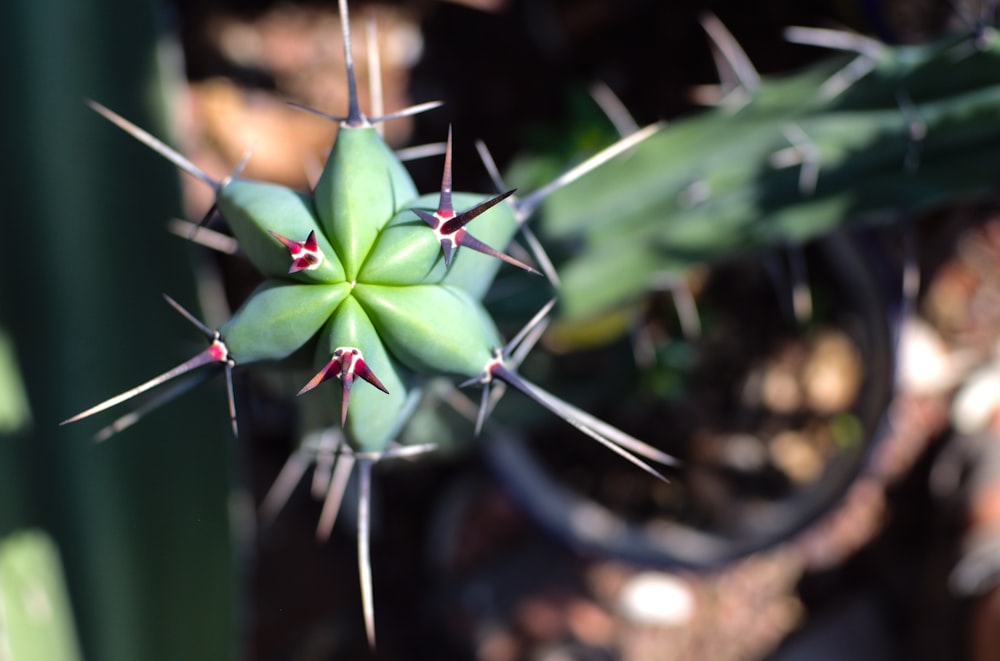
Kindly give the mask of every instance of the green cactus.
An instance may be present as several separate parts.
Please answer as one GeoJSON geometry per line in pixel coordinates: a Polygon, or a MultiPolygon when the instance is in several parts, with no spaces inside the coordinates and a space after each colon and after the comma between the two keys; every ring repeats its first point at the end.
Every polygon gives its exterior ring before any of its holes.
{"type": "MultiPolygon", "coordinates": [[[[166,300],[206,336],[210,346],[177,367],[67,419],[72,423],[110,408],[200,368],[212,366],[226,375],[233,430],[238,430],[232,387],[232,369],[264,361],[282,361],[301,351],[314,351],[319,370],[298,394],[316,398],[328,393],[304,394],[332,378],[340,379],[340,420],[348,448],[341,449],[348,467],[357,462],[359,470],[359,560],[367,635],[374,646],[374,627],[367,517],[371,464],[383,459],[418,452],[427,448],[398,448],[393,444],[430,377],[459,376],[485,389],[477,430],[488,412],[490,387],[498,379],[519,391],[644,470],[664,479],[648,462],[672,464],[673,458],[568,404],[518,376],[512,354],[539,327],[553,306],[547,306],[507,345],[481,301],[502,261],[540,277],[541,272],[491,246],[506,246],[550,187],[519,203],[511,190],[492,197],[453,192],[450,134],[440,193],[421,198],[404,166],[378,135],[373,124],[387,118],[368,118],[358,109],[345,0],[340,1],[350,94],[347,117],[340,118],[338,135],[313,193],[302,194],[271,184],[233,177],[217,182],[158,140],[98,103],[90,102],[91,107],[214,189],[215,203],[251,262],[267,278],[219,330],[209,329],[170,298],[166,300]]],[[[591,162],[600,163],[637,141],[625,140],[591,162]]],[[[109,430],[118,430],[126,423],[114,422],[109,430]]]]}
{"type": "Polygon", "coordinates": [[[604,168],[548,197],[543,210],[542,233],[552,242],[573,240],[584,245],[561,269],[560,304],[564,320],[578,322],[622,310],[640,300],[654,282],[682,274],[693,265],[720,260],[738,253],[798,244],[834,230],[861,223],[890,223],[946,202],[990,192],[997,182],[991,165],[1000,154],[1000,39],[979,37],[980,30],[923,45],[891,47],[861,35],[795,27],[786,33],[791,40],[851,51],[851,56],[826,60],[793,75],[760,78],[751,72],[725,102],[714,109],[671,123],[612,167],[604,168]]]}

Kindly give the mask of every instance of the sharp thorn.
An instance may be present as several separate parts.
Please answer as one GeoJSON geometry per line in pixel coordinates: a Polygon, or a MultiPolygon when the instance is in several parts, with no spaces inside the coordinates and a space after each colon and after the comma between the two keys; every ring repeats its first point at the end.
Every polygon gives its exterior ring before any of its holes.
{"type": "Polygon", "coordinates": [[[863,54],[856,57],[822,84],[819,91],[820,97],[826,99],[832,99],[838,96],[852,85],[866,76],[878,66],[878,59],[863,54]]]}
{"type": "Polygon", "coordinates": [[[481,160],[489,175],[497,191],[502,191],[507,189],[502,179],[499,169],[487,147],[483,141],[478,140],[474,143],[481,160]]]}
{"type": "MultiPolygon", "coordinates": [[[[372,115],[379,116],[383,115],[384,111],[383,83],[381,72],[381,62],[378,44],[378,30],[375,15],[370,15],[366,23],[366,50],[368,61],[370,104],[370,111],[372,115]]],[[[384,128],[380,123],[374,127],[380,136],[384,136],[384,128]]]]}
{"type": "Polygon", "coordinates": [[[452,127],[449,125],[446,144],[445,157],[437,216],[448,217],[454,215],[454,209],[452,203],[452,127]]]}
{"type": "MultiPolygon", "coordinates": [[[[437,108],[444,104],[440,101],[431,101],[408,107],[398,111],[377,117],[367,119],[369,124],[373,124],[418,114],[437,108]]],[[[310,107],[296,102],[291,101],[287,103],[290,107],[310,113],[338,123],[347,123],[349,118],[336,116],[310,107]]]]}
{"type": "Polygon", "coordinates": [[[292,108],[310,113],[338,123],[343,123],[347,121],[347,118],[343,117],[339,117],[307,106],[293,101],[289,101],[288,104],[292,108]]]}
{"type": "Polygon", "coordinates": [[[520,222],[523,222],[534,213],[547,196],[559,189],[575,181],[599,166],[640,143],[658,131],[662,124],[657,123],[646,127],[616,142],[563,174],[548,184],[535,191],[517,202],[517,214],[520,222]]]}
{"type": "Polygon", "coordinates": [[[217,203],[213,202],[213,203],[199,221],[198,223],[194,224],[190,234],[187,238],[192,241],[197,241],[196,237],[202,230],[206,228],[218,211],[217,203]]]}
{"type": "Polygon", "coordinates": [[[557,301],[554,297],[544,305],[521,329],[504,347],[501,354],[504,359],[509,358],[512,352],[516,350],[529,334],[544,321],[555,305],[557,301]]]}
{"type": "Polygon", "coordinates": [[[418,104],[387,114],[368,119],[369,123],[380,123],[386,121],[415,115],[435,109],[444,105],[442,101],[436,100],[418,104]]]}
{"type": "Polygon", "coordinates": [[[454,245],[450,238],[442,238],[441,244],[442,252],[446,268],[450,268],[453,254],[454,245]]]}
{"type": "Polygon", "coordinates": [[[411,209],[411,211],[427,224],[432,229],[436,229],[440,224],[441,220],[431,212],[419,209],[411,209]]]}
{"type": "Polygon", "coordinates": [[[343,500],[355,462],[355,457],[347,453],[340,453],[337,458],[332,477],[329,483],[319,521],[317,525],[316,534],[318,540],[325,541],[329,539],[343,500]]]}
{"type": "Polygon", "coordinates": [[[198,244],[205,247],[227,255],[236,255],[239,251],[239,243],[234,237],[203,227],[198,224],[179,218],[174,218],[168,221],[167,228],[171,233],[181,238],[198,244]]]}
{"type": "Polygon", "coordinates": [[[93,437],[94,443],[101,443],[137,423],[148,413],[169,402],[204,382],[213,375],[209,371],[193,374],[158,392],[142,404],[98,431],[93,437]]]}
{"type": "Polygon", "coordinates": [[[463,246],[481,253],[501,260],[535,275],[542,276],[542,273],[536,269],[508,255],[497,250],[477,239],[466,231],[461,231],[455,234],[455,241],[458,246],[463,246]]]}
{"type": "Polygon", "coordinates": [[[670,283],[669,287],[683,335],[690,341],[698,340],[702,335],[702,328],[695,298],[688,282],[678,278],[670,283]]]}
{"type": "Polygon", "coordinates": [[[515,193],[517,189],[512,189],[488,199],[473,207],[444,222],[441,227],[442,234],[452,234],[465,226],[474,219],[484,213],[497,204],[515,193]]]}
{"type": "Polygon", "coordinates": [[[72,423],[99,413],[135,397],[159,385],[207,364],[219,362],[216,346],[214,344],[192,358],[161,374],[139,385],[102,402],[61,422],[60,425],[72,423]]]}
{"type": "Polygon", "coordinates": [[[386,394],[390,394],[386,387],[382,383],[363,359],[358,359],[354,366],[355,374],[386,394]]]}
{"type": "Polygon", "coordinates": [[[489,380],[484,381],[483,375],[477,375],[459,383],[457,387],[461,389],[469,387],[473,385],[489,383],[489,380]]]}
{"type": "Polygon", "coordinates": [[[373,453],[356,453],[357,459],[367,459],[373,461],[381,461],[389,459],[401,459],[410,458],[437,450],[438,448],[437,444],[432,443],[406,446],[395,445],[386,450],[373,453]]]}
{"type": "Polygon", "coordinates": [[[347,0],[339,0],[338,4],[340,13],[344,51],[345,65],[348,87],[348,113],[344,125],[355,127],[365,126],[368,122],[360,110],[351,43],[350,24],[347,0]]]}
{"type": "Polygon", "coordinates": [[[189,160],[157,138],[143,129],[96,101],[89,99],[84,100],[90,108],[126,132],[170,161],[179,168],[210,186],[217,192],[221,189],[221,183],[213,179],[189,160]]]}
{"type": "Polygon", "coordinates": [[[523,362],[547,329],[550,320],[544,319],[539,325],[535,327],[525,336],[523,340],[505,361],[511,368],[516,370],[523,362]]]}
{"type": "Polygon", "coordinates": [[[235,401],[235,396],[232,373],[234,364],[231,360],[226,362],[225,367],[225,376],[227,396],[228,413],[234,437],[238,438],[239,434],[235,401]]]}
{"type": "Polygon", "coordinates": [[[621,138],[638,131],[640,127],[621,100],[607,84],[600,80],[589,87],[589,94],[615,128],[621,138]]]}
{"type": "MultiPolygon", "coordinates": [[[[515,373],[502,366],[494,368],[495,376],[549,410],[586,435],[600,443],[642,470],[662,481],[668,482],[667,478],[647,463],[634,454],[636,449],[621,442],[621,436],[630,437],[619,430],[590,416],[580,416],[581,411],[538,387],[522,379],[515,373]],[[616,438],[611,438],[605,432],[608,428],[617,432],[616,438]],[[595,421],[601,424],[594,425],[595,421]]],[[[645,451],[660,454],[656,449],[636,439],[631,439],[645,451]]],[[[675,460],[667,455],[663,455],[668,461],[660,463],[674,464],[675,460]]]]}
{"type": "Polygon", "coordinates": [[[546,251],[537,237],[527,224],[520,224],[520,231],[531,253],[549,282],[557,290],[561,285],[561,281],[553,264],[546,251]]]}
{"type": "Polygon", "coordinates": [[[327,493],[332,477],[333,469],[337,461],[337,455],[336,451],[341,437],[339,429],[331,427],[318,432],[319,440],[311,449],[313,453],[312,461],[313,465],[313,472],[310,487],[310,493],[314,499],[323,500],[327,493]],[[333,438],[333,446],[326,442],[327,438],[333,438]]]}
{"type": "Polygon", "coordinates": [[[404,162],[416,160],[429,157],[441,155],[445,153],[446,145],[442,142],[432,143],[399,149],[395,151],[396,156],[399,160],[404,162]]]}
{"type": "Polygon", "coordinates": [[[327,379],[325,375],[327,370],[325,367],[315,375],[297,392],[297,396],[300,396],[313,389],[327,379]]]}
{"type": "Polygon", "coordinates": [[[371,469],[373,461],[369,459],[363,459],[358,462],[358,487],[359,491],[358,510],[358,563],[365,628],[370,649],[375,650],[375,620],[373,586],[370,552],[370,531],[371,469]]]}
{"type": "Polygon", "coordinates": [[[260,504],[259,514],[262,524],[266,526],[273,524],[281,510],[285,507],[295,489],[307,471],[311,460],[301,448],[292,453],[286,461],[260,504]]]}
{"type": "Polygon", "coordinates": [[[231,172],[222,182],[223,187],[238,177],[243,171],[248,163],[251,156],[255,148],[256,144],[251,144],[243,153],[240,159],[231,172]]]}
{"type": "MultiPolygon", "coordinates": [[[[735,85],[743,89],[747,94],[752,95],[760,85],[760,76],[747,55],[732,34],[714,14],[706,11],[700,15],[699,21],[721,58],[721,62],[717,60],[717,65],[725,64],[735,79],[735,85]]],[[[734,86],[727,84],[725,71],[723,66],[717,66],[721,80],[724,86],[734,86]]]]}
{"type": "Polygon", "coordinates": [[[490,396],[492,382],[488,382],[483,386],[481,397],[480,404],[475,424],[474,434],[477,438],[479,436],[489,411],[489,394],[490,396]]]}
{"type": "Polygon", "coordinates": [[[210,341],[216,339],[217,333],[208,327],[187,310],[168,295],[163,292],[162,296],[171,307],[185,318],[190,323],[200,330],[210,341]]]}
{"type": "Polygon", "coordinates": [[[341,380],[342,381],[341,406],[341,426],[346,428],[346,421],[349,405],[351,388],[353,384],[353,378],[345,374],[341,380]]]}
{"type": "Polygon", "coordinates": [[[886,52],[886,46],[876,39],[852,32],[822,28],[816,28],[797,26],[789,26],[784,31],[784,37],[789,42],[834,50],[853,52],[875,59],[879,58],[886,52]]]}

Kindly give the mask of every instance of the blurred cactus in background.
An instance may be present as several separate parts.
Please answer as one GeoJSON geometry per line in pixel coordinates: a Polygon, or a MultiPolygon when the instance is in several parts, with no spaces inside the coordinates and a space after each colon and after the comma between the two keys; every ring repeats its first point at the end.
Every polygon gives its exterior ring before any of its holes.
{"type": "MultiPolygon", "coordinates": [[[[562,269],[561,308],[566,318],[579,321],[636,302],[653,284],[678,277],[692,265],[708,263],[745,252],[799,244],[832,231],[862,224],[895,224],[952,201],[985,195],[995,190],[996,178],[988,165],[1000,152],[1000,125],[996,121],[1000,92],[1000,41],[971,32],[920,45],[892,47],[858,33],[808,28],[788,28],[786,35],[793,40],[846,52],[795,74],[760,77],[732,41],[721,51],[739,55],[729,68],[738,74],[722,87],[717,107],[671,124],[638,148],[631,157],[551,196],[544,208],[543,233],[553,241],[570,241],[579,246],[562,269]]],[[[703,19],[718,34],[717,19],[703,19]]]]}
{"type": "MultiPolygon", "coordinates": [[[[0,540],[9,540],[12,562],[43,568],[56,556],[42,543],[23,542],[27,530],[43,530],[61,559],[83,658],[107,660],[166,659],[222,659],[232,656],[236,615],[234,569],[229,530],[230,464],[224,421],[194,399],[183,402],[173,415],[153,419],[135,441],[95,446],[87,430],[58,428],[58,420],[90,399],[90,393],[138,376],[145,358],[171,359],[175,320],[150,291],[186,292],[194,288],[184,247],[163,239],[161,219],[177,212],[178,190],[176,174],[141,150],[101,132],[102,124],[81,102],[86,96],[99,96],[153,125],[167,126],[166,93],[171,95],[178,72],[176,46],[162,30],[151,2],[63,2],[6,2],[0,10],[5,47],[0,70],[6,83],[1,133],[5,151],[4,193],[8,202],[2,221],[7,254],[0,264],[0,321],[20,369],[30,417],[0,431],[0,540]]],[[[2,408],[20,408],[15,376],[5,373],[2,408]]],[[[51,644],[60,645],[58,632],[51,632],[51,644]]]]}

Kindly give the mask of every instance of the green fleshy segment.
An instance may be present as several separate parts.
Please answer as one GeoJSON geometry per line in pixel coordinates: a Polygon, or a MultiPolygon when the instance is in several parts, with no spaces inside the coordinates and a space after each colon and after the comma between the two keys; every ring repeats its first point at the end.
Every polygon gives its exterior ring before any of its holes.
{"type": "MultiPolygon", "coordinates": [[[[359,282],[387,285],[400,285],[442,283],[459,287],[478,299],[486,293],[502,263],[499,259],[463,247],[454,249],[451,268],[446,268],[440,244],[433,231],[413,213],[412,209],[435,212],[439,201],[439,193],[420,196],[403,211],[397,214],[382,232],[359,274],[359,282]]],[[[512,207],[503,202],[473,220],[465,229],[478,239],[502,252],[507,247],[518,228],[512,207]]],[[[490,196],[471,193],[453,193],[453,205],[458,213],[484,202],[490,196]]]]}
{"type": "MultiPolygon", "coordinates": [[[[386,394],[360,378],[356,378],[351,390],[345,431],[352,446],[357,450],[371,452],[383,451],[398,433],[401,425],[408,419],[412,400],[419,394],[410,387],[413,378],[406,369],[390,356],[371,320],[354,297],[350,296],[345,299],[324,329],[318,347],[316,364],[318,368],[325,366],[335,349],[342,347],[353,347],[360,350],[364,361],[387,390],[386,394]]],[[[321,384],[316,390],[337,388],[334,407],[339,411],[341,388],[339,384],[321,384]]],[[[327,393],[304,393],[302,397],[319,396],[330,397],[327,393]]]]}
{"type": "Polygon", "coordinates": [[[436,374],[455,374],[470,377],[480,374],[491,357],[492,350],[501,344],[498,331],[481,304],[460,288],[443,285],[417,285],[398,287],[364,284],[358,284],[354,293],[378,329],[383,340],[393,355],[409,368],[419,373],[436,374]]]}
{"type": "Polygon", "coordinates": [[[328,285],[314,284],[291,284],[271,279],[259,286],[229,321],[219,330],[233,358],[238,364],[266,360],[279,360],[285,358],[303,346],[315,336],[337,307],[350,294],[350,286],[345,283],[328,285]]]}
{"type": "Polygon", "coordinates": [[[345,282],[345,272],[336,252],[321,230],[311,196],[278,185],[242,179],[234,179],[225,185],[219,193],[215,201],[239,242],[240,246],[257,269],[269,277],[287,277],[298,281],[332,283],[345,282]],[[288,275],[292,260],[288,249],[269,233],[274,232],[294,241],[304,241],[312,230],[316,233],[317,247],[324,258],[317,268],[288,275]]]}
{"type": "Polygon", "coordinates": [[[315,190],[315,203],[320,222],[341,258],[348,280],[354,280],[381,231],[397,213],[417,197],[416,187],[403,165],[383,141],[373,127],[358,128],[341,126],[335,142],[315,190]]]}
{"type": "MultiPolygon", "coordinates": [[[[444,263],[439,242],[431,228],[407,208],[398,213],[382,231],[358,275],[358,282],[395,286],[423,283],[430,279],[433,272],[438,280],[443,274],[444,263]]],[[[427,208],[425,202],[429,195],[419,199],[416,208],[427,208]]]]}

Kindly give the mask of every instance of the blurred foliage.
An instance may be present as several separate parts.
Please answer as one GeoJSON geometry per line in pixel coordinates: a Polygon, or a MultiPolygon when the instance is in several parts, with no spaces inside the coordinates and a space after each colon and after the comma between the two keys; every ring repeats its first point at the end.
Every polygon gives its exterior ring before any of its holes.
{"type": "Polygon", "coordinates": [[[58,554],[49,537],[38,530],[23,530],[0,539],[0,655],[13,661],[79,661],[81,657],[79,652],[58,554]]]}

